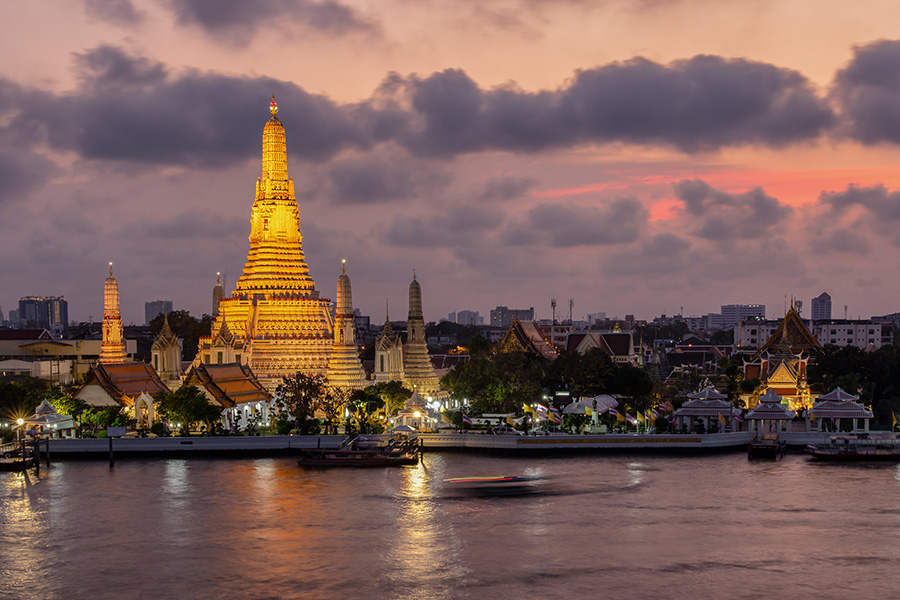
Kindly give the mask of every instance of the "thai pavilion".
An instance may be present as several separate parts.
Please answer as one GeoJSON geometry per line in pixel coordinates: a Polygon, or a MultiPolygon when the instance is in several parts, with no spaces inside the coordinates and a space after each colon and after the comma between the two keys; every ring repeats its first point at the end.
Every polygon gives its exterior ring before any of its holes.
{"type": "Polygon", "coordinates": [[[683,404],[673,415],[676,428],[679,429],[685,426],[690,430],[696,421],[702,422],[706,431],[709,431],[710,425],[715,422],[720,423],[723,419],[731,430],[735,432],[737,423],[733,405],[727,399],[727,395],[720,393],[710,385],[698,391],[687,396],[688,401],[683,404]]]}
{"type": "Polygon", "coordinates": [[[819,396],[815,405],[806,414],[806,431],[841,431],[843,423],[850,422],[850,432],[868,432],[873,413],[865,408],[863,404],[859,402],[859,396],[849,393],[838,387],[827,394],[819,396]]]}
{"type": "Polygon", "coordinates": [[[756,406],[743,417],[749,424],[749,430],[760,434],[767,433],[785,433],[790,432],[791,422],[796,413],[783,402],[783,398],[776,393],[773,389],[769,388],[760,398],[756,406]]]}

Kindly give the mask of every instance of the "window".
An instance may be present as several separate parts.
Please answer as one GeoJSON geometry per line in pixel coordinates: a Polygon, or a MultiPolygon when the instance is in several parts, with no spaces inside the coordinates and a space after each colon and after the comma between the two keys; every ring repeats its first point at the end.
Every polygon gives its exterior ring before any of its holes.
{"type": "Polygon", "coordinates": [[[223,362],[223,354],[220,350],[218,353],[217,351],[217,362],[218,364],[222,364],[223,362]]]}

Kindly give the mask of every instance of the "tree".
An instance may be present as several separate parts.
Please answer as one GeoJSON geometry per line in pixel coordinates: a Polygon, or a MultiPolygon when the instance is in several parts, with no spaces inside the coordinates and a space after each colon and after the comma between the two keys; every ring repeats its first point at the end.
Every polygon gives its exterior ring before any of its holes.
{"type": "Polygon", "coordinates": [[[310,376],[299,372],[291,376],[282,377],[282,382],[276,387],[276,395],[287,411],[304,427],[309,420],[313,418],[319,402],[324,393],[327,382],[326,378],[320,375],[310,376]]]}
{"type": "Polygon", "coordinates": [[[221,407],[211,404],[204,393],[195,386],[191,385],[181,387],[173,393],[168,394],[160,393],[157,397],[157,412],[171,421],[175,421],[181,424],[182,432],[187,434],[195,423],[205,422],[208,432],[212,429],[213,423],[218,422],[221,417],[221,407]]]}
{"type": "Polygon", "coordinates": [[[394,380],[387,382],[381,382],[365,388],[368,394],[374,395],[382,399],[386,405],[387,411],[389,415],[395,414],[405,406],[405,402],[411,397],[413,392],[407,388],[399,381],[394,380]]]}

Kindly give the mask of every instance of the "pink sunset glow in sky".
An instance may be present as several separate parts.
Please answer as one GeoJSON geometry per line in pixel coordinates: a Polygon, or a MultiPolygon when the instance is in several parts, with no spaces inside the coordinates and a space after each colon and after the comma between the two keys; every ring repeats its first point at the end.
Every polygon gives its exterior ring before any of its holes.
{"type": "Polygon", "coordinates": [[[575,300],[574,318],[605,310],[608,316],[702,315],[728,303],[765,303],[770,317],[781,316],[786,296],[807,301],[825,290],[855,318],[900,311],[898,267],[900,228],[900,4],[893,1],[765,0],[415,0],[84,0],[36,1],[0,5],[0,230],[4,261],[0,299],[4,315],[24,295],[65,295],[72,320],[101,319],[107,261],[115,262],[125,322],[142,323],[144,301],[166,299],[196,315],[209,311],[217,270],[225,273],[229,293],[247,257],[250,210],[269,98],[274,92],[287,133],[289,170],[295,180],[307,261],[321,294],[332,298],[343,258],[352,281],[354,305],[380,323],[388,298],[393,318],[404,319],[413,268],[421,284],[427,321],[464,309],[486,313],[497,304],[535,308],[538,318],[550,317],[550,299],[575,300]]]}

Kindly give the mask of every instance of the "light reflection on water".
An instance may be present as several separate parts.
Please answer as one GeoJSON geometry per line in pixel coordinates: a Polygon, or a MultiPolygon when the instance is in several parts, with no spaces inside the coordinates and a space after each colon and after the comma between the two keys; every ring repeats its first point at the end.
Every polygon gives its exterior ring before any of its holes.
{"type": "Polygon", "coordinates": [[[900,578],[900,466],[820,465],[794,455],[776,463],[749,462],[741,455],[684,458],[640,457],[525,459],[428,454],[423,465],[404,469],[304,470],[291,459],[119,461],[112,470],[103,463],[57,463],[40,475],[0,473],[0,598],[42,599],[97,598],[479,598],[486,597],[755,598],[766,596],[842,598],[855,594],[895,598],[900,578]],[[543,494],[519,497],[462,497],[449,493],[442,481],[452,477],[519,474],[561,474],[543,494]]]}

